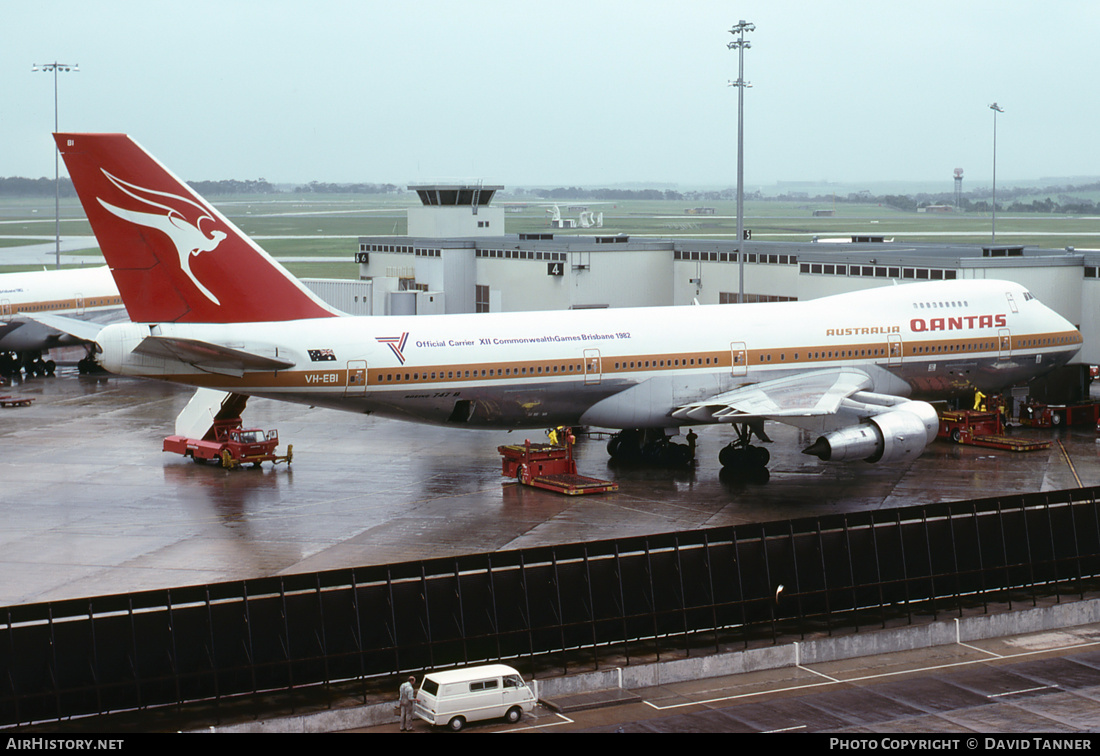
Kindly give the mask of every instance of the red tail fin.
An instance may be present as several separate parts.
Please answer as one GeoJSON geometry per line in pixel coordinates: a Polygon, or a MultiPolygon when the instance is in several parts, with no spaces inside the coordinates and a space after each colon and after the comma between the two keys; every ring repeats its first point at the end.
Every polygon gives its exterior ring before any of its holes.
{"type": "Polygon", "coordinates": [[[55,134],[56,140],[84,208],[133,322],[252,322],[324,317],[338,314],[313,295],[255,243],[129,137],[122,134],[55,134]]]}

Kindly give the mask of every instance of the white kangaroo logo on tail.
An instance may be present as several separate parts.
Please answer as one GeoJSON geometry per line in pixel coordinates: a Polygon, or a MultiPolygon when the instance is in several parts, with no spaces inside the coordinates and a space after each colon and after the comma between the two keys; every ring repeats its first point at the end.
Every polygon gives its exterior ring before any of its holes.
{"type": "Polygon", "coordinates": [[[165,192],[144,188],[124,181],[103,170],[104,175],[121,191],[145,205],[162,209],[165,213],[149,213],[119,208],[97,197],[98,202],[110,212],[120,218],[129,222],[161,231],[169,237],[177,250],[181,269],[210,301],[220,306],[219,300],[195,277],[190,268],[190,256],[216,249],[227,234],[217,229],[208,236],[199,228],[204,220],[214,220],[207,208],[189,198],[165,192]],[[150,195],[189,205],[200,213],[192,224],[180,209],[152,200],[150,195]]]}

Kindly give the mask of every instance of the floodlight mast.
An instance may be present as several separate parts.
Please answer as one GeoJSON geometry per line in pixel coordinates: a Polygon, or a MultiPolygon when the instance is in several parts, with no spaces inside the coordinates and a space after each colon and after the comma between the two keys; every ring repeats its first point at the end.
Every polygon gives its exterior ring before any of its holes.
{"type": "MultiPolygon", "coordinates": [[[[55,120],[54,133],[58,133],[58,91],[57,76],[58,72],[79,72],[79,64],[72,65],[56,62],[52,63],[32,65],[32,72],[44,71],[54,73],[54,90],[55,120]]],[[[55,267],[60,269],[60,230],[59,197],[60,190],[59,177],[59,149],[55,144],[55,228],[56,234],[55,267]]]]}
{"type": "Polygon", "coordinates": [[[754,24],[741,19],[729,32],[737,37],[727,45],[728,49],[737,49],[739,58],[739,66],[738,79],[727,84],[738,88],[738,131],[737,154],[737,249],[739,264],[739,290],[738,303],[745,303],[744,281],[744,262],[745,256],[743,250],[744,230],[743,207],[743,135],[744,89],[752,86],[744,78],[743,72],[744,64],[744,49],[751,47],[751,43],[744,38],[745,32],[755,31],[754,24]]]}
{"type": "Polygon", "coordinates": [[[995,232],[996,206],[996,136],[997,114],[1005,111],[995,102],[988,107],[993,111],[993,184],[992,207],[992,242],[994,245],[996,241],[995,232]]]}

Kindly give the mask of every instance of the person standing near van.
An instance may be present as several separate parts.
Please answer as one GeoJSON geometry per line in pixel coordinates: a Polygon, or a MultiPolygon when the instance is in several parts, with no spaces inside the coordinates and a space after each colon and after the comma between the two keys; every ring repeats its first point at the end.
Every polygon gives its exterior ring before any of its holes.
{"type": "Polygon", "coordinates": [[[401,731],[411,731],[412,727],[413,707],[415,703],[415,676],[410,676],[406,682],[402,683],[399,689],[399,700],[401,731]]]}

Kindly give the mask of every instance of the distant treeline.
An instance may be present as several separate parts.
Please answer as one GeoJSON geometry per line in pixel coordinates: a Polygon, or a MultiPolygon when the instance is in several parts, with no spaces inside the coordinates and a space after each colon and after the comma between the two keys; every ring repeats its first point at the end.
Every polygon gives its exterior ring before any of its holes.
{"type": "MultiPolygon", "coordinates": [[[[1017,199],[1011,202],[1012,197],[1031,196],[1041,192],[1034,188],[1028,189],[1015,189],[998,193],[1011,195],[1003,202],[998,197],[997,210],[1019,213],[1094,214],[1100,211],[1100,205],[1089,199],[1071,196],[1065,193],[1068,189],[1056,191],[1057,201],[1049,196],[1027,202],[1017,199]]],[[[881,198],[881,203],[905,211],[914,211],[930,205],[954,205],[953,195],[917,197],[889,195],[881,198]]],[[[959,202],[959,210],[963,212],[990,212],[992,208],[992,199],[974,199],[963,196],[959,202]]]]}
{"type": "MultiPolygon", "coordinates": [[[[55,180],[46,178],[32,179],[19,177],[0,178],[0,196],[17,197],[53,197],[55,193],[55,180]]],[[[59,190],[61,197],[76,197],[71,181],[65,177],[60,180],[59,190]]]]}
{"type": "Polygon", "coordinates": [[[399,186],[388,183],[383,184],[363,183],[345,184],[321,183],[315,181],[308,184],[295,187],[294,192],[333,193],[371,194],[390,193],[395,193],[402,190],[399,186]]]}
{"type": "MultiPolygon", "coordinates": [[[[997,209],[1010,212],[1031,213],[1091,214],[1100,212],[1100,203],[1073,194],[1100,191],[1100,182],[1077,186],[1036,188],[1024,186],[998,189],[997,209]],[[1026,202],[1020,199],[1047,193],[1047,198],[1026,202]]],[[[636,190],[624,189],[586,189],[578,187],[560,187],[553,189],[534,188],[515,192],[519,196],[525,194],[552,201],[582,200],[597,201],[630,200],[661,200],[690,202],[736,200],[736,190],[731,188],[715,191],[636,190]]],[[[765,195],[760,192],[748,192],[745,198],[757,201],[779,201],[809,203],[830,203],[873,204],[891,207],[903,211],[914,212],[931,205],[954,205],[954,193],[902,195],[874,195],[867,191],[842,195],[810,195],[803,192],[775,195],[765,195]]],[[[963,212],[990,212],[992,208],[991,189],[979,189],[961,197],[959,210],[963,212]]]]}
{"type": "MultiPolygon", "coordinates": [[[[278,187],[261,178],[256,180],[193,181],[187,183],[201,195],[216,196],[251,194],[314,193],[369,194],[392,193],[400,191],[399,186],[392,184],[353,183],[348,184],[311,182],[307,184],[283,186],[278,187]]],[[[13,197],[53,197],[55,193],[55,180],[47,178],[32,179],[20,177],[0,177],[0,196],[13,197]]],[[[70,178],[63,176],[60,180],[60,195],[64,197],[76,197],[70,178]]]]}
{"type": "Polygon", "coordinates": [[[316,193],[321,194],[380,194],[397,192],[399,188],[392,184],[354,183],[323,183],[314,181],[307,184],[275,186],[263,178],[254,180],[191,181],[186,182],[202,196],[220,196],[246,194],[316,193]]]}
{"type": "MultiPolygon", "coordinates": [[[[1041,188],[1022,186],[999,188],[997,208],[1003,211],[1025,213],[1100,214],[1100,203],[1074,195],[1100,192],[1100,182],[1085,185],[1041,188]],[[1044,199],[1022,200],[1037,195],[1047,195],[1044,199]]],[[[653,189],[629,189],[560,187],[552,189],[538,188],[513,190],[512,196],[530,196],[552,201],[585,200],[593,201],[654,200],[692,202],[736,200],[735,188],[712,191],[684,191],[653,189]]],[[[262,178],[254,180],[228,180],[187,182],[202,196],[311,193],[324,194],[389,194],[403,191],[402,187],[389,183],[324,183],[316,181],[298,185],[274,185],[262,178]]],[[[909,212],[933,205],[954,205],[954,193],[902,195],[898,194],[875,195],[866,191],[844,195],[810,195],[800,192],[775,196],[751,191],[745,198],[758,201],[780,201],[810,203],[878,204],[909,212]]],[[[53,197],[55,190],[55,180],[47,178],[0,177],[0,197],[53,197]]],[[[992,207],[991,189],[976,189],[961,197],[959,210],[963,212],[989,212],[992,207]]],[[[71,181],[64,176],[60,181],[60,194],[64,197],[76,197],[71,181]]]]}
{"type": "MultiPolygon", "coordinates": [[[[660,200],[681,201],[686,198],[686,194],[671,190],[645,189],[634,190],[626,189],[585,189],[578,187],[562,187],[553,189],[536,188],[515,192],[520,195],[525,193],[545,200],[660,200]]],[[[719,193],[714,193],[716,199],[722,198],[719,193]]]]}

